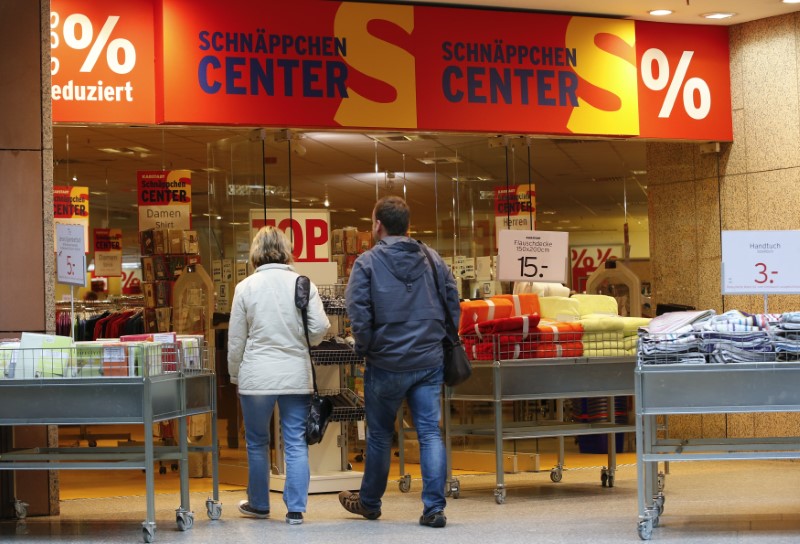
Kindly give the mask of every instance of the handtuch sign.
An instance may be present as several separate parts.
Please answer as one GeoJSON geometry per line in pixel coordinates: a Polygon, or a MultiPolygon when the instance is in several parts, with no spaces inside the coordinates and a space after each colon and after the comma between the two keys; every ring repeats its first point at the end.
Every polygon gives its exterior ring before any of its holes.
{"type": "Polygon", "coordinates": [[[797,265],[800,260],[800,230],[784,230],[780,231],[722,231],[722,294],[800,294],[800,269],[797,265]]]}

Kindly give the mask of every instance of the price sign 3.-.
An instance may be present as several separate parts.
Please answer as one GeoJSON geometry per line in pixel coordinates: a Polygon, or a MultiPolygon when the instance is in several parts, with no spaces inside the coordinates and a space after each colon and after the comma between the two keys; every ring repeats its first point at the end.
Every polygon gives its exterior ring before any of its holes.
{"type": "Polygon", "coordinates": [[[722,294],[800,294],[800,270],[796,265],[800,256],[800,231],[722,231],[722,294]]]}

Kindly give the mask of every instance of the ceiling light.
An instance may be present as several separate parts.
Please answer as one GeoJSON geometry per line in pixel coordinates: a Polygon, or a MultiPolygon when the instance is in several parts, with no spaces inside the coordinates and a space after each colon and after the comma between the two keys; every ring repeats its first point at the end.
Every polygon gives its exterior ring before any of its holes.
{"type": "Polygon", "coordinates": [[[800,0],[782,0],[783,3],[789,4],[793,4],[800,3],[800,0]]]}
{"type": "Polygon", "coordinates": [[[330,203],[328,197],[326,196],[324,201],[323,202],[324,207],[326,207],[326,208],[330,206],[330,203]]]}
{"type": "Polygon", "coordinates": [[[464,162],[460,158],[456,157],[435,157],[433,158],[418,158],[417,160],[422,163],[427,165],[440,164],[451,164],[464,162]]]}
{"type": "Polygon", "coordinates": [[[730,12],[710,12],[712,13],[707,13],[700,15],[703,17],[709,19],[723,19],[732,17],[736,15],[736,13],[730,12]]]}
{"type": "Polygon", "coordinates": [[[669,15],[673,13],[673,11],[668,9],[656,9],[648,12],[651,16],[665,16],[669,15]]]}

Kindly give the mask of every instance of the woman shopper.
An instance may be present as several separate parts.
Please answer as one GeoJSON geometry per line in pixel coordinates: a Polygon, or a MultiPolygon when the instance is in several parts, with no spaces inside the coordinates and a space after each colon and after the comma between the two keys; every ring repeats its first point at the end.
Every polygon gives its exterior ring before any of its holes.
{"type": "MultiPolygon", "coordinates": [[[[243,414],[248,462],[248,500],[239,502],[239,511],[248,517],[267,518],[270,512],[269,478],[270,472],[269,441],[272,412],[277,402],[285,450],[286,476],[283,499],[287,509],[286,522],[293,525],[302,523],[307,503],[310,474],[305,428],[312,390],[310,358],[301,315],[294,302],[295,284],[299,274],[294,270],[291,243],[281,230],[267,226],[258,231],[252,242],[249,256],[255,272],[236,286],[231,311],[228,334],[228,369],[232,383],[236,384],[243,414]]],[[[316,286],[312,282],[308,307],[308,335],[312,345],[320,344],[330,325],[316,286]]]]}

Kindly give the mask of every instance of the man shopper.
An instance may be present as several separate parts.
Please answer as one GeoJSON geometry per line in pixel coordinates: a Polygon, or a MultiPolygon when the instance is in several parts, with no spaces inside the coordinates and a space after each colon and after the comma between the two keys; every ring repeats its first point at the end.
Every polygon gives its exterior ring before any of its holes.
{"type": "Polygon", "coordinates": [[[376,245],[356,260],[346,288],[346,305],[355,341],[354,351],[367,360],[364,380],[367,441],[364,476],[359,492],[342,491],[339,495],[340,502],[346,510],[372,520],[380,517],[383,496],[387,486],[396,416],[403,400],[407,401],[418,437],[423,485],[422,494],[423,510],[419,522],[423,526],[442,527],[446,525],[445,509],[446,455],[440,431],[440,399],[443,380],[443,356],[442,341],[446,335],[444,311],[433,275],[437,274],[442,296],[454,321],[459,322],[460,308],[456,284],[451,272],[437,253],[427,247],[435,264],[433,270],[426,256],[422,244],[408,237],[410,210],[403,198],[392,196],[378,200],[372,214],[372,232],[376,245]]]}

